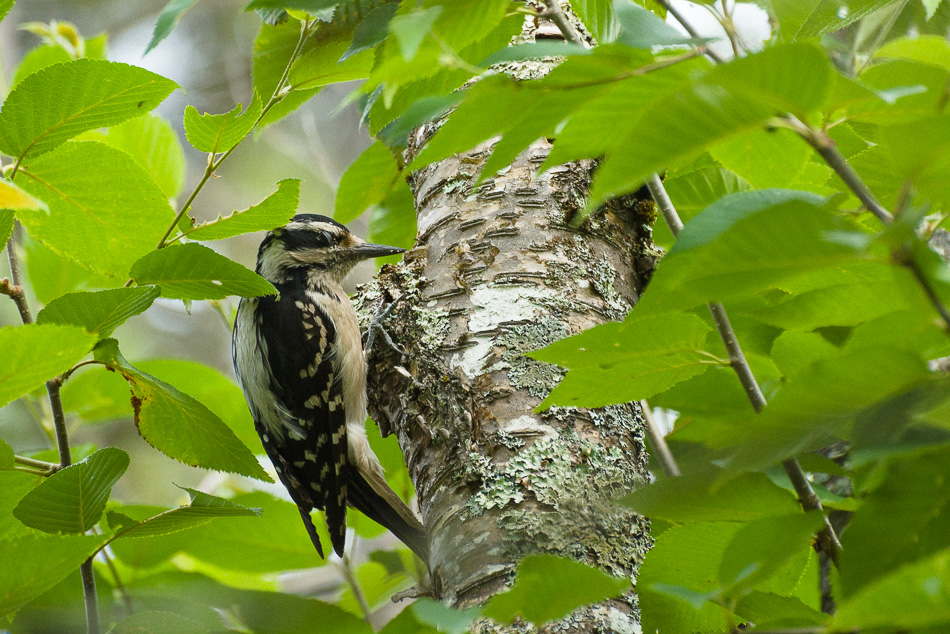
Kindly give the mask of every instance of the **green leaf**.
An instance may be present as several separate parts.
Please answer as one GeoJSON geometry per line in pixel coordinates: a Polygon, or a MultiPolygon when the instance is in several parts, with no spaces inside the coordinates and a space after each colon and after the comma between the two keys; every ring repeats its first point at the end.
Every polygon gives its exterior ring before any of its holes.
{"type": "Polygon", "coordinates": [[[95,342],[95,337],[86,333],[83,329],[71,326],[30,324],[0,328],[0,348],[3,352],[3,363],[0,367],[0,405],[4,405],[42,386],[47,381],[56,377],[69,369],[90,351],[95,342]]]}
{"type": "Polygon", "coordinates": [[[372,66],[373,58],[371,53],[354,54],[341,59],[348,49],[350,38],[345,36],[336,36],[319,43],[316,47],[303,55],[296,61],[290,72],[289,81],[295,91],[310,91],[332,84],[366,78],[372,66]]]}
{"type": "Polygon", "coordinates": [[[21,82],[26,77],[46,67],[71,61],[73,58],[63,47],[54,45],[45,45],[33,49],[24,57],[17,69],[11,85],[11,89],[21,82]]]}
{"type": "Polygon", "coordinates": [[[130,273],[137,284],[160,284],[163,297],[191,300],[222,299],[230,295],[249,297],[276,294],[274,286],[252,271],[202,245],[191,243],[168,246],[149,253],[137,261],[132,267],[130,273]]]}
{"type": "Polygon", "coordinates": [[[878,627],[911,630],[918,628],[935,627],[934,632],[945,629],[950,620],[950,550],[945,549],[930,557],[901,567],[889,575],[877,579],[858,594],[840,603],[832,624],[833,628],[847,629],[852,628],[870,629],[878,627]]]}
{"type": "Polygon", "coordinates": [[[233,110],[227,113],[215,115],[198,113],[197,109],[192,106],[187,106],[184,115],[184,125],[187,139],[197,150],[213,154],[227,152],[243,140],[260,118],[262,109],[260,99],[256,93],[249,106],[242,113],[242,104],[238,104],[233,110]]]}
{"type": "Polygon", "coordinates": [[[841,586],[844,597],[851,597],[908,564],[926,558],[950,546],[950,457],[945,447],[935,450],[890,460],[880,478],[880,485],[869,493],[843,536],[841,586]]]}
{"type": "Polygon", "coordinates": [[[94,366],[74,373],[62,387],[61,396],[65,411],[79,416],[86,422],[105,422],[132,416],[129,386],[122,376],[102,368],[94,366]]]}
{"type": "Polygon", "coordinates": [[[22,499],[13,511],[14,515],[27,526],[49,533],[84,533],[96,525],[101,517],[113,486],[126,471],[130,461],[128,454],[118,448],[110,447],[98,451],[80,462],[59,471],[48,477],[22,499]]]}
{"type": "Polygon", "coordinates": [[[635,312],[625,322],[604,324],[527,355],[537,360],[560,365],[571,370],[566,377],[545,399],[539,407],[544,408],[554,405],[597,407],[647,398],[708,369],[708,357],[701,354],[710,328],[695,315],[679,314],[641,318],[635,312]]]}
{"type": "MultiPolygon", "coordinates": [[[[817,626],[824,622],[828,617],[817,610],[808,606],[796,597],[787,597],[772,593],[753,591],[741,599],[738,603],[735,610],[737,615],[761,628],[787,628],[817,626]]],[[[810,579],[805,577],[805,584],[810,579]]]]}
{"type": "Polygon", "coordinates": [[[763,52],[715,68],[699,82],[651,104],[625,128],[623,136],[598,169],[587,206],[589,210],[595,209],[607,199],[636,190],[649,175],[676,161],[687,157],[717,142],[759,127],[784,109],[803,116],[822,105],[829,85],[830,69],[828,61],[819,49],[805,45],[771,47],[763,52]]]}
{"type": "Polygon", "coordinates": [[[810,549],[813,536],[824,526],[821,512],[807,513],[799,512],[791,515],[762,518],[745,524],[741,527],[725,550],[719,572],[720,581],[732,587],[729,592],[733,594],[740,590],[755,586],[770,577],[791,558],[797,554],[810,549]]]}
{"type": "Polygon", "coordinates": [[[515,45],[496,51],[482,61],[481,66],[487,67],[495,64],[551,57],[568,57],[578,55],[593,55],[595,50],[576,44],[559,41],[541,40],[543,41],[515,45]]]}
{"type": "Polygon", "coordinates": [[[0,438],[0,469],[3,469],[14,466],[15,455],[12,447],[0,438]]]}
{"type": "Polygon", "coordinates": [[[900,38],[889,42],[876,51],[874,58],[885,58],[900,59],[919,62],[941,68],[945,70],[950,70],[950,44],[942,37],[931,35],[923,35],[913,38],[900,38]]]}
{"type": "Polygon", "coordinates": [[[341,0],[252,0],[245,8],[246,11],[257,9],[295,9],[307,12],[313,14],[327,8],[333,7],[341,2],[341,0]]]}
{"type": "Polygon", "coordinates": [[[389,30],[397,42],[404,61],[409,62],[415,58],[423,41],[427,38],[434,24],[439,17],[443,10],[443,6],[436,5],[423,9],[418,9],[408,13],[398,14],[390,21],[389,30]]]}
{"type": "MultiPolygon", "coordinates": [[[[416,217],[413,194],[405,178],[398,180],[391,192],[384,200],[373,208],[369,224],[369,239],[374,242],[409,249],[413,246],[416,234],[416,217]]],[[[401,256],[391,256],[390,261],[396,261],[401,256]]],[[[386,262],[385,258],[376,261],[386,262]]]]}
{"type": "Polygon", "coordinates": [[[38,324],[49,323],[67,324],[81,326],[89,333],[102,338],[110,336],[113,331],[131,317],[145,311],[160,294],[159,287],[145,286],[134,288],[125,288],[93,292],[67,294],[54,300],[39,313],[36,320],[38,324]]]}
{"type": "Polygon", "coordinates": [[[342,176],[337,192],[334,218],[341,223],[346,224],[354,220],[364,211],[371,206],[382,202],[388,195],[402,174],[393,153],[382,143],[377,140],[354,161],[342,176]]]}
{"type": "Polygon", "coordinates": [[[766,517],[781,516],[795,512],[798,506],[797,501],[792,494],[776,485],[762,473],[745,473],[724,482],[717,482],[715,473],[696,472],[673,478],[665,478],[640,489],[622,499],[621,503],[648,517],[678,523],[693,521],[730,521],[745,522],[766,517]]]}
{"type": "Polygon", "coordinates": [[[21,187],[48,204],[50,212],[21,212],[18,216],[32,236],[54,251],[98,272],[124,279],[134,261],[153,249],[175,217],[166,197],[147,172],[126,153],[96,141],[74,141],[28,162],[17,178],[21,187]]]}
{"type": "Polygon", "coordinates": [[[868,14],[893,2],[893,0],[851,0],[847,2],[843,0],[771,0],[768,6],[779,23],[779,31],[782,41],[792,41],[814,37],[840,29],[868,14]]]}
{"type": "MultiPolygon", "coordinates": [[[[44,202],[32,196],[8,179],[0,177],[0,210],[16,212],[23,210],[30,210],[44,212],[48,213],[48,207],[44,202]]],[[[2,239],[5,244],[8,239],[9,234],[2,239]]]]}
{"type": "Polygon", "coordinates": [[[141,634],[145,632],[149,634],[179,634],[183,632],[202,633],[208,631],[191,620],[172,612],[145,610],[136,613],[120,621],[107,634],[141,634]]]}
{"type": "Polygon", "coordinates": [[[40,535],[29,535],[10,540],[0,540],[0,559],[6,563],[0,567],[0,617],[14,612],[26,603],[54,586],[69,575],[100,548],[106,537],[97,535],[64,537],[40,535]]]}
{"type": "Polygon", "coordinates": [[[503,622],[509,622],[519,614],[527,621],[539,624],[562,617],[577,607],[620,595],[630,586],[629,580],[617,578],[578,562],[550,555],[530,555],[520,561],[517,580],[510,590],[489,600],[482,611],[485,615],[503,622]]]}
{"type": "Polygon", "coordinates": [[[785,187],[792,186],[805,169],[812,154],[810,149],[796,133],[782,129],[772,131],[758,130],[724,141],[710,148],[710,153],[713,158],[756,188],[785,187]]]}
{"type": "Polygon", "coordinates": [[[73,137],[88,130],[114,125],[152,110],[179,86],[175,82],[140,68],[106,60],[78,59],[39,70],[26,78],[11,91],[0,110],[0,151],[19,158],[48,152],[73,137]]]}
{"type": "Polygon", "coordinates": [[[351,44],[339,59],[340,63],[352,56],[369,49],[373,48],[383,41],[388,33],[388,24],[399,7],[396,2],[388,2],[370,11],[356,27],[354,31],[351,44]]]}
{"type": "Polygon", "coordinates": [[[183,14],[193,7],[197,2],[197,0],[169,0],[159,15],[154,28],[152,36],[143,55],[150,51],[169,35],[183,14]]]}
{"type": "Polygon", "coordinates": [[[242,506],[225,499],[190,489],[186,489],[191,499],[190,505],[171,509],[138,522],[118,513],[110,511],[108,515],[110,526],[117,529],[114,539],[151,537],[175,533],[206,524],[219,517],[254,516],[261,517],[261,510],[242,506]]]}
{"type": "MultiPolygon", "coordinates": [[[[300,24],[294,20],[288,20],[278,25],[263,24],[254,44],[252,66],[253,83],[254,91],[264,99],[268,99],[272,96],[297,45],[300,35],[300,24]]],[[[307,91],[292,91],[281,99],[268,113],[258,126],[259,130],[291,112],[320,90],[315,88],[307,91]]],[[[306,52],[310,49],[306,43],[302,51],[306,52]]]]}
{"type": "Polygon", "coordinates": [[[104,133],[93,132],[87,133],[82,137],[101,141],[128,153],[148,172],[159,186],[166,197],[173,198],[179,194],[184,186],[185,174],[185,157],[178,135],[170,124],[155,112],[142,116],[110,128],[104,133]]]}
{"type": "Polygon", "coordinates": [[[235,211],[230,215],[196,226],[185,234],[189,238],[195,240],[217,240],[259,231],[268,231],[287,224],[293,217],[297,211],[300,189],[300,179],[284,179],[278,183],[277,190],[258,204],[243,211],[235,211]]]}
{"type": "Polygon", "coordinates": [[[587,29],[596,39],[599,44],[604,44],[612,42],[616,39],[619,29],[615,12],[613,0],[570,0],[570,6],[587,29]]]}
{"type": "Polygon", "coordinates": [[[699,45],[718,38],[694,38],[686,36],[669,24],[646,9],[631,2],[618,0],[613,7],[617,23],[620,27],[620,31],[615,41],[630,47],[650,49],[654,46],[667,46],[688,44],[699,45]]]}
{"type": "Polygon", "coordinates": [[[929,21],[936,13],[941,4],[941,0],[921,0],[921,1],[925,8],[926,14],[926,19],[929,21]]]}
{"type": "Polygon", "coordinates": [[[13,7],[15,0],[0,0],[0,21],[2,21],[10,11],[13,7]]]}
{"type": "Polygon", "coordinates": [[[271,481],[251,452],[220,419],[194,398],[155,378],[131,366],[120,354],[115,340],[109,338],[99,343],[94,351],[96,359],[122,374],[130,384],[135,421],[140,433],[147,442],[166,455],[189,465],[245,475],[264,481],[271,481]]]}

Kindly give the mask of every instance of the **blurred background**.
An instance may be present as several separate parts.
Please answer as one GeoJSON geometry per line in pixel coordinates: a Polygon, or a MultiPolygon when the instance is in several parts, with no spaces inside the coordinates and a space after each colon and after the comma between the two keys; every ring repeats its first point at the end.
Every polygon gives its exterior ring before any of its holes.
{"type": "MultiPolygon", "coordinates": [[[[24,23],[70,21],[87,40],[107,33],[107,58],[140,66],[176,81],[181,86],[155,111],[174,126],[185,153],[187,172],[182,198],[187,195],[202,176],[207,156],[187,145],[182,124],[184,107],[191,104],[200,112],[223,113],[250,101],[252,44],[261,23],[257,14],[242,11],[247,0],[203,0],[186,13],[169,37],[144,56],[157,16],[168,0],[20,0],[0,26],[0,56],[4,93],[23,56],[42,42],[38,36],[22,28],[24,23]]],[[[275,190],[276,183],[283,178],[301,178],[300,212],[332,215],[336,186],[343,171],[370,143],[365,130],[359,130],[359,111],[355,105],[340,107],[354,84],[327,87],[304,106],[240,146],[199,194],[190,214],[201,222],[255,205],[275,190]]],[[[208,302],[195,302],[188,312],[181,301],[160,299],[145,313],[131,319],[115,333],[127,358],[136,365],[145,360],[173,358],[197,361],[233,376],[230,354],[230,331],[223,317],[232,317],[237,301],[231,297],[216,308],[208,302]]],[[[182,502],[182,491],[173,485],[198,486],[209,473],[181,465],[147,446],[137,433],[129,415],[110,422],[92,425],[69,421],[74,445],[89,443],[117,446],[131,453],[138,468],[130,470],[115,489],[116,496],[127,502],[173,505],[182,502]]],[[[0,410],[0,435],[25,454],[53,447],[36,420],[49,405],[43,397],[31,403],[19,401],[0,410]]],[[[261,234],[252,234],[207,245],[253,269],[261,234]]],[[[0,325],[20,323],[11,301],[0,302],[0,325]]],[[[348,279],[349,290],[372,275],[372,263],[366,263],[348,279]]],[[[10,275],[6,256],[0,259],[0,278],[10,275]]],[[[366,226],[359,220],[351,228],[362,236],[366,226]]],[[[30,296],[34,315],[42,306],[35,296],[30,296]]]]}

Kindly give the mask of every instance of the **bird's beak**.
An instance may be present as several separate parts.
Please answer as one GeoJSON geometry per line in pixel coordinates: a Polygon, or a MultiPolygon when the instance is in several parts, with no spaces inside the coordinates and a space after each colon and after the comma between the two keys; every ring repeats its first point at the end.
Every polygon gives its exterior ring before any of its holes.
{"type": "Polygon", "coordinates": [[[393,255],[405,252],[407,250],[402,248],[384,245],[369,243],[362,243],[351,248],[351,253],[359,260],[393,255]]]}

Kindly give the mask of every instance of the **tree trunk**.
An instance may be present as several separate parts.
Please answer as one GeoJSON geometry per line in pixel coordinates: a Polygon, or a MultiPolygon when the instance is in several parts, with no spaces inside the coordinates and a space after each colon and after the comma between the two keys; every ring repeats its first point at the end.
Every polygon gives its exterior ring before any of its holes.
{"type": "MultiPolygon", "coordinates": [[[[510,166],[476,188],[474,179],[489,152],[489,144],[417,171],[412,180],[419,228],[415,246],[398,266],[384,267],[376,284],[361,296],[363,316],[386,313],[378,320],[401,352],[378,336],[370,362],[370,412],[385,434],[395,430],[407,461],[430,540],[432,587],[437,599],[461,609],[481,604],[512,582],[518,560],[528,554],[544,552],[567,556],[632,580],[650,541],[647,520],[609,501],[646,482],[647,462],[640,410],[633,404],[600,409],[554,408],[538,413],[533,410],[564,375],[561,369],[523,356],[533,350],[606,321],[622,319],[636,301],[654,262],[649,230],[654,214],[652,203],[632,197],[611,204],[577,231],[567,223],[583,203],[594,162],[565,165],[534,176],[551,147],[543,140],[534,144],[510,166]]],[[[557,631],[636,631],[639,620],[632,595],[578,611],[559,623],[557,631]]]]}

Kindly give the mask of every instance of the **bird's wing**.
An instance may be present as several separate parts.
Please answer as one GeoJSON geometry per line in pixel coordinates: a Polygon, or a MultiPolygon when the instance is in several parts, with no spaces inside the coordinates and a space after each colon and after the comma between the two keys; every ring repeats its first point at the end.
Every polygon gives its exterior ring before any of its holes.
{"type": "Polygon", "coordinates": [[[279,297],[261,301],[259,308],[262,334],[271,376],[271,391],[277,396],[276,414],[282,424],[278,433],[262,435],[266,451],[280,471],[281,478],[295,499],[311,500],[313,508],[325,510],[333,550],[342,556],[346,530],[347,486],[347,450],[346,421],[340,373],[332,351],[336,330],[333,321],[305,291],[286,289],[279,297]]]}

